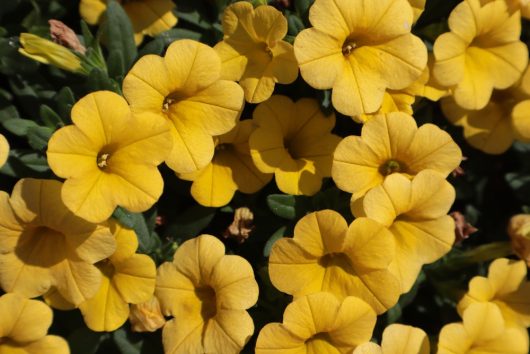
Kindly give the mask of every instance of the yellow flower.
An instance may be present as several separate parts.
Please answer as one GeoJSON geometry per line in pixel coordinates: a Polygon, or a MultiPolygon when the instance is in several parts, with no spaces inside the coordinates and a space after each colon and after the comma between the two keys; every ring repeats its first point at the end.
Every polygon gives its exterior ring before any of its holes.
{"type": "Polygon", "coordinates": [[[81,64],[81,59],[69,49],[51,41],[29,33],[20,33],[20,42],[22,46],[18,51],[25,56],[42,63],[55,66],[61,69],[76,73],[84,74],[88,74],[81,64]]]}
{"type": "Polygon", "coordinates": [[[238,353],[248,341],[255,330],[252,319],[246,310],[257,302],[258,288],[251,265],[243,258],[235,255],[226,255],[223,243],[213,236],[202,235],[181,244],[175,253],[173,262],[167,262],[159,266],[156,287],[156,295],[159,300],[164,314],[174,316],[172,320],[168,321],[163,330],[163,341],[165,352],[175,354],[230,353],[238,353]]]}
{"type": "Polygon", "coordinates": [[[394,256],[394,243],[392,235],[383,225],[367,218],[357,218],[349,227],[340,214],[331,210],[324,210],[307,215],[298,221],[294,230],[294,237],[280,239],[273,245],[269,260],[269,274],[273,285],[281,291],[297,297],[322,291],[330,292],[340,299],[350,296],[356,296],[367,302],[379,315],[396,303],[400,294],[400,286],[398,280],[387,269],[394,256]]]}
{"type": "Polygon", "coordinates": [[[332,174],[333,179],[340,189],[352,193],[352,201],[361,197],[369,190],[383,183],[386,176],[397,173],[412,177],[424,169],[432,169],[445,176],[459,166],[462,158],[461,151],[449,134],[432,124],[425,124],[418,129],[416,123],[412,117],[403,113],[392,113],[379,116],[369,121],[363,126],[361,136],[351,136],[346,138],[338,145],[334,155],[332,174]]]}
{"type": "Polygon", "coordinates": [[[47,154],[49,165],[56,175],[66,179],[62,191],[63,202],[75,214],[92,222],[102,222],[109,218],[117,206],[121,206],[133,212],[140,212],[149,209],[160,197],[163,187],[163,180],[156,166],[164,161],[171,148],[171,140],[168,124],[154,114],[132,114],[127,103],[120,95],[107,91],[97,91],[82,98],[72,107],[72,117],[73,125],[62,128],[53,134],[49,142],[47,154]]]}
{"type": "Polygon", "coordinates": [[[490,100],[493,89],[505,89],[514,84],[521,76],[528,62],[528,48],[519,39],[521,32],[520,13],[508,14],[506,2],[498,0],[481,6],[478,0],[466,0],[457,5],[449,17],[449,28],[452,30],[439,36],[434,45],[434,53],[436,60],[434,67],[434,75],[440,84],[452,89],[454,98],[458,105],[466,109],[475,110],[484,108],[490,100]]]}
{"type": "Polygon", "coordinates": [[[494,90],[490,100],[482,110],[468,110],[460,107],[452,97],[441,100],[441,106],[444,114],[453,124],[463,127],[464,136],[470,145],[488,154],[500,154],[508,150],[515,139],[526,143],[530,142],[530,69],[528,67],[519,83],[513,87],[506,90],[494,90]]]}
{"type": "Polygon", "coordinates": [[[519,214],[512,217],[509,223],[507,232],[510,237],[511,241],[512,248],[515,254],[521,259],[526,262],[527,266],[530,267],[530,215],[526,214],[519,214]]]}
{"type": "Polygon", "coordinates": [[[167,165],[177,173],[191,173],[206,167],[213,157],[215,146],[213,137],[227,133],[234,128],[244,105],[243,90],[237,83],[220,79],[221,63],[217,53],[205,44],[189,40],[180,40],[172,43],[163,58],[155,55],[147,55],[140,58],[125,78],[123,84],[123,92],[134,112],[150,111],[170,121],[173,149],[166,160],[167,165]]]}
{"type": "Polygon", "coordinates": [[[131,324],[131,330],[134,332],[154,332],[165,325],[166,321],[161,311],[160,304],[157,297],[153,296],[145,302],[131,305],[129,320],[131,324]]]}
{"type": "Polygon", "coordinates": [[[425,7],[426,0],[408,0],[413,10],[413,23],[415,23],[424,11],[425,7]]]}
{"type": "Polygon", "coordinates": [[[439,336],[438,349],[437,354],[458,354],[491,353],[516,354],[527,354],[529,345],[528,340],[528,334],[520,328],[506,327],[499,308],[493,304],[485,303],[476,303],[470,305],[463,314],[463,323],[451,323],[443,327],[439,336]]]}
{"type": "Polygon", "coordinates": [[[363,0],[316,0],[310,9],[309,20],[314,27],[299,32],[294,44],[295,54],[299,64],[302,77],[313,87],[319,89],[333,89],[332,96],[333,106],[340,112],[346,115],[353,116],[377,111],[383,102],[383,97],[386,89],[399,90],[408,86],[421,75],[427,63],[427,49],[419,38],[410,33],[413,20],[413,12],[408,0],[383,0],[367,2],[363,0]]]}
{"type": "Polygon", "coordinates": [[[95,295],[100,285],[102,276],[94,264],[108,257],[115,251],[116,243],[109,228],[87,222],[71,213],[61,201],[61,183],[53,180],[22,179],[16,184],[10,198],[6,192],[0,192],[0,284],[5,292],[15,292],[29,298],[44,295],[53,286],[67,300],[76,306],[95,295]]]}
{"type": "Polygon", "coordinates": [[[388,268],[401,282],[401,292],[406,293],[411,289],[423,265],[434,262],[450,251],[455,239],[455,224],[453,218],[447,214],[455,199],[455,190],[439,173],[429,170],[420,171],[412,180],[400,174],[393,174],[387,177],[383,184],[368,191],[364,198],[359,200],[359,206],[353,210],[356,217],[367,217],[376,221],[385,226],[390,230],[394,237],[396,248],[395,256],[388,268]]]}
{"type": "Polygon", "coordinates": [[[334,150],[341,138],[330,133],[335,124],[335,115],[327,117],[321,112],[317,101],[310,99],[301,99],[294,104],[289,97],[276,95],[258,106],[253,113],[253,121],[257,127],[251,135],[249,142],[252,158],[258,169],[265,173],[274,173],[278,188],[284,193],[296,195],[313,195],[321,189],[322,179],[331,175],[331,166],[334,150]]]}
{"type": "Polygon", "coordinates": [[[255,193],[268,183],[271,179],[273,175],[263,173],[256,168],[250,155],[250,149],[248,144],[248,140],[253,128],[251,120],[239,121],[238,124],[232,131],[219,137],[216,142],[216,146],[214,156],[211,162],[203,169],[191,174],[179,174],[180,178],[193,181],[191,189],[191,193],[195,200],[202,205],[212,207],[217,207],[225,205],[230,202],[235,192],[239,190],[244,193],[255,193]]]}
{"type": "Polygon", "coordinates": [[[259,6],[254,10],[252,4],[247,2],[238,2],[231,5],[224,10],[223,20],[224,40],[216,45],[214,49],[218,52],[222,62],[222,69],[221,74],[224,79],[238,81],[243,89],[246,101],[253,103],[260,103],[269,98],[272,94],[276,83],[287,84],[292,83],[298,77],[298,66],[292,45],[282,40],[287,33],[287,21],[281,12],[270,6],[259,6]]]}
{"type": "Polygon", "coordinates": [[[10,149],[9,144],[6,138],[1,134],[0,135],[0,168],[6,163],[9,155],[9,151],[10,149]]]}
{"type": "Polygon", "coordinates": [[[423,73],[421,77],[412,84],[408,89],[410,93],[416,96],[424,97],[430,100],[435,102],[439,100],[443,97],[450,95],[450,90],[441,86],[432,73],[435,61],[433,53],[429,53],[428,58],[428,64],[423,73]]]}
{"type": "Polygon", "coordinates": [[[15,294],[11,293],[0,296],[0,312],[2,315],[0,318],[0,353],[7,354],[41,354],[45,353],[62,354],[69,354],[70,352],[67,342],[63,338],[53,335],[47,335],[48,329],[52,323],[53,312],[47,305],[40,301],[27,299],[15,294]]]}
{"type": "MultiPolygon", "coordinates": [[[[174,1],[168,0],[118,0],[122,5],[130,20],[135,34],[135,43],[140,45],[145,35],[154,36],[172,28],[177,24],[177,18],[172,12],[175,7],[174,1]]],[[[94,25],[100,23],[107,8],[107,0],[81,0],[80,5],[80,13],[82,18],[88,23],[94,25]]]]}
{"type": "Polygon", "coordinates": [[[482,303],[493,303],[499,308],[507,326],[515,326],[530,327],[530,282],[526,280],[527,268],[524,261],[514,261],[503,258],[496,260],[490,264],[489,270],[487,278],[479,276],[474,277],[469,284],[469,290],[460,301],[457,308],[460,314],[464,313],[468,307],[477,302],[482,303]]]}
{"type": "Polygon", "coordinates": [[[339,302],[332,294],[321,292],[296,299],[286,307],[283,318],[283,323],[269,323],[260,331],[256,345],[255,354],[283,354],[287,353],[298,354],[326,354],[349,353],[360,344],[370,339],[376,322],[376,314],[370,306],[360,299],[355,297],[347,297],[339,302]]]}
{"type": "MultiPolygon", "coordinates": [[[[94,331],[104,331],[111,332],[122,326],[126,321],[130,314],[129,304],[138,304],[148,300],[152,297],[155,289],[156,267],[154,262],[149,256],[135,253],[138,246],[137,236],[133,230],[123,228],[116,221],[111,221],[110,226],[116,239],[117,247],[115,252],[108,258],[95,264],[102,273],[102,281],[98,291],[94,296],[83,302],[78,306],[83,316],[88,328],[94,331]]],[[[76,308],[69,303],[57,292],[52,290],[45,297],[46,301],[53,307],[63,310],[76,308]]]]}
{"type": "Polygon", "coordinates": [[[398,324],[392,324],[384,329],[381,346],[371,342],[365,343],[357,347],[352,354],[430,354],[430,345],[429,340],[426,334],[422,329],[410,326],[398,324]]]}

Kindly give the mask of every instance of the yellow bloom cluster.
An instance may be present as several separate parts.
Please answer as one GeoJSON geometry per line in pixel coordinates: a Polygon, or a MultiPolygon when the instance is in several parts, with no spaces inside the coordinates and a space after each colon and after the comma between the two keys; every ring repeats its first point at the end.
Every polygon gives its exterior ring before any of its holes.
{"type": "MultiPolygon", "coordinates": [[[[292,45],[286,41],[287,20],[277,8],[240,1],[227,7],[222,18],[223,39],[213,47],[193,40],[178,40],[169,45],[164,56],[146,55],[138,59],[123,80],[123,96],[109,91],[90,92],[71,107],[72,124],[54,131],[45,153],[50,169],[65,181],[21,179],[10,194],[0,191],[0,287],[9,294],[0,297],[0,354],[21,347],[28,353],[68,353],[64,340],[45,335],[52,318],[47,304],[29,299],[42,296],[49,306],[63,310],[79,308],[88,327],[94,331],[115,331],[130,318],[135,331],[154,331],[161,327],[165,352],[174,354],[239,353],[254,333],[254,324],[248,310],[257,303],[259,290],[251,264],[242,257],[225,253],[225,245],[213,235],[200,235],[179,245],[171,261],[158,266],[150,256],[139,254],[136,234],[110,218],[118,206],[137,213],[153,208],[164,191],[164,180],[158,168],[163,162],[181,179],[191,182],[191,196],[202,206],[219,207],[229,204],[237,191],[253,195],[274,179],[279,191],[292,195],[314,196],[330,176],[340,190],[352,194],[350,206],[354,219],[350,224],[335,210],[322,210],[303,216],[296,224],[293,235],[274,242],[268,261],[268,273],[273,286],[294,298],[284,311],[283,322],[266,324],[257,336],[256,353],[339,353],[428,354],[431,348],[427,337],[421,329],[397,324],[385,328],[380,346],[370,342],[378,316],[393,307],[412,288],[423,266],[437,261],[450,251],[455,241],[455,222],[448,214],[455,199],[455,190],[446,179],[462,162],[462,151],[447,132],[430,123],[419,126],[413,116],[415,98],[442,99],[441,108],[450,121],[462,127],[470,145],[492,154],[504,153],[515,140],[530,142],[530,75],[527,46],[521,41],[521,14],[530,13],[530,5],[510,0],[464,0],[451,12],[448,31],[437,38],[432,54],[411,29],[425,8],[426,0],[315,0],[309,11],[310,28],[300,31],[292,45]],[[333,108],[363,124],[361,134],[341,138],[335,133],[336,113],[324,114],[317,100],[275,94],[276,84],[289,84],[298,79],[298,71],[310,87],[330,91],[333,108]],[[243,118],[245,103],[256,104],[251,116],[243,118]],[[28,318],[39,315],[43,322],[29,324],[28,318]]],[[[491,264],[488,278],[475,277],[457,308],[464,322],[445,325],[440,334],[438,353],[454,354],[502,349],[505,354],[527,353],[529,339],[524,329],[530,326],[530,290],[525,263],[499,259],[491,264]]],[[[171,0],[121,1],[132,23],[137,43],[177,24],[171,0]]],[[[39,51],[56,53],[43,57],[32,52],[32,35],[21,36],[24,55],[76,72],[81,60],[55,43],[39,51]]],[[[88,23],[103,22],[106,0],[81,0],[80,13],[88,23]]],[[[9,146],[0,134],[0,167],[6,162],[9,146]]]]}
{"type": "Polygon", "coordinates": [[[526,328],[530,326],[530,282],[526,280],[527,267],[523,261],[513,261],[501,258],[490,264],[488,278],[479,276],[473,278],[469,284],[469,290],[460,301],[457,308],[463,319],[463,323],[454,323],[444,326],[440,333],[438,348],[438,354],[454,354],[478,352],[496,352],[500,351],[507,354],[528,354],[529,342],[528,333],[526,328]]]}

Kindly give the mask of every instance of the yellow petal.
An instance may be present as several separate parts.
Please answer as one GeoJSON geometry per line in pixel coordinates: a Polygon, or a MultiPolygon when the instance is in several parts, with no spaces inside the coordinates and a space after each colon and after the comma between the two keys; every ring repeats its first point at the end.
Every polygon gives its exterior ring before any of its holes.
{"type": "Polygon", "coordinates": [[[473,339],[469,337],[463,324],[461,323],[451,323],[444,326],[440,332],[439,337],[437,354],[443,354],[466,353],[470,348],[473,343],[473,339]]]}
{"type": "Polygon", "coordinates": [[[191,188],[191,194],[198,203],[205,206],[214,207],[219,207],[228,204],[232,198],[237,188],[232,176],[233,171],[230,166],[224,163],[227,159],[223,154],[218,154],[206,168],[202,170],[199,176],[195,178],[191,188]]]}
{"type": "Polygon", "coordinates": [[[317,172],[313,162],[302,159],[295,160],[290,159],[284,160],[275,173],[275,179],[279,189],[286,194],[299,195],[306,195],[310,196],[315,194],[320,190],[322,183],[322,177],[317,172]]]}
{"type": "Polygon", "coordinates": [[[502,315],[499,309],[496,305],[489,303],[473,303],[464,312],[463,316],[464,326],[470,338],[474,341],[478,342],[491,340],[501,335],[505,329],[505,323],[502,317],[502,315]]]}
{"type": "Polygon", "coordinates": [[[220,309],[213,320],[208,321],[204,330],[203,337],[203,343],[205,352],[210,352],[214,353],[225,352],[236,353],[241,351],[252,335],[254,331],[254,326],[252,318],[245,310],[228,310],[220,309]]]}
{"type": "Polygon", "coordinates": [[[355,348],[355,349],[352,354],[384,354],[380,346],[372,342],[368,342],[362,344],[355,348]]]}
{"type": "Polygon", "coordinates": [[[73,255],[65,255],[60,258],[65,259],[50,269],[55,279],[54,284],[61,295],[69,302],[77,306],[81,303],[93,297],[96,293],[101,283],[102,276],[100,271],[94,266],[83,261],[77,261],[73,255]]]}
{"type": "Polygon", "coordinates": [[[142,33],[153,36],[170,29],[175,26],[177,22],[177,18],[173,15],[172,11],[175,7],[175,4],[170,0],[145,0],[140,2],[132,2],[123,4],[124,9],[130,18],[135,33],[142,33]]]}
{"type": "Polygon", "coordinates": [[[276,323],[269,323],[262,328],[257,339],[256,348],[256,354],[306,354],[307,352],[304,342],[304,340],[294,335],[285,328],[282,324],[276,323]]]}
{"type": "Polygon", "coordinates": [[[1,134],[0,135],[0,168],[5,164],[8,158],[9,152],[9,144],[6,138],[1,134]]]}
{"type": "Polygon", "coordinates": [[[394,324],[387,327],[383,332],[382,347],[385,354],[406,354],[410,353],[419,354],[430,354],[430,347],[429,340],[425,332],[419,328],[397,324],[394,324]]]}
{"type": "Polygon", "coordinates": [[[31,343],[27,345],[24,349],[26,354],[69,354],[70,350],[68,344],[66,340],[58,336],[52,335],[48,335],[41,339],[31,343]]]}
{"type": "Polygon", "coordinates": [[[129,313],[129,306],[120,295],[116,288],[109,277],[112,277],[112,274],[105,274],[102,278],[101,285],[96,294],[89,299],[80,304],[79,307],[83,315],[85,322],[90,329],[94,331],[113,331],[120,327],[127,320],[129,313]]]}
{"type": "Polygon", "coordinates": [[[431,170],[423,170],[414,177],[411,184],[411,188],[410,207],[407,211],[407,216],[411,218],[422,219],[435,219],[447,215],[451,206],[455,200],[455,191],[451,184],[446,181],[440,174],[431,170]]]}
{"type": "Polygon", "coordinates": [[[162,340],[165,352],[176,354],[201,354],[205,352],[202,341],[203,322],[192,321],[194,322],[187,321],[186,326],[183,326],[174,319],[167,322],[163,329],[162,336],[162,340]]]}
{"type": "Polygon", "coordinates": [[[89,24],[94,25],[100,22],[100,19],[106,9],[106,2],[99,0],[81,0],[79,9],[81,17],[89,24]]]}
{"type": "Polygon", "coordinates": [[[252,268],[248,261],[241,257],[228,255],[221,259],[214,269],[211,278],[211,285],[216,289],[217,305],[218,307],[226,309],[243,310],[251,307],[256,303],[258,296],[258,286],[255,280],[252,268]]]}
{"type": "Polygon", "coordinates": [[[155,263],[149,256],[140,254],[135,254],[124,260],[114,263],[115,271],[112,279],[112,283],[123,300],[128,303],[135,304],[141,303],[146,301],[153,296],[155,287],[156,269],[155,263]]]}
{"type": "Polygon", "coordinates": [[[40,301],[33,300],[29,300],[17,294],[5,294],[0,299],[0,311],[3,314],[0,327],[0,333],[3,338],[8,338],[18,342],[30,342],[38,340],[45,336],[52,322],[52,311],[46,304],[40,301]],[[34,321],[37,317],[40,321],[34,321]]]}
{"type": "Polygon", "coordinates": [[[111,219],[109,222],[111,230],[116,240],[116,249],[114,253],[109,257],[112,262],[116,262],[127,258],[133,255],[136,251],[138,247],[138,239],[134,230],[125,227],[120,224],[116,221],[111,219]]]}
{"type": "Polygon", "coordinates": [[[512,124],[516,138],[524,142],[530,142],[530,118],[528,115],[530,108],[530,100],[525,100],[520,102],[513,108],[512,113],[512,124]]]}
{"type": "Polygon", "coordinates": [[[200,299],[195,295],[195,286],[191,280],[182,273],[176,269],[175,265],[169,262],[164,262],[158,269],[156,285],[156,296],[159,300],[163,313],[168,316],[171,315],[186,317],[190,315],[200,317],[201,307],[200,299]],[[174,300],[179,298],[179,302],[174,300]]]}
{"type": "Polygon", "coordinates": [[[526,278],[527,269],[523,261],[512,261],[504,258],[500,258],[491,263],[488,272],[488,277],[495,292],[500,296],[511,293],[517,290],[521,284],[526,278]]]}
{"type": "Polygon", "coordinates": [[[472,303],[479,302],[487,302],[493,299],[495,295],[495,291],[491,283],[487,278],[479,276],[474,276],[469,283],[469,288],[468,292],[461,298],[457,306],[457,309],[460,316],[462,316],[464,312],[472,303]]]}
{"type": "Polygon", "coordinates": [[[4,254],[13,251],[16,246],[17,241],[19,236],[22,232],[23,228],[20,224],[16,217],[14,212],[9,202],[9,196],[6,192],[0,191],[0,254],[4,254]]]}

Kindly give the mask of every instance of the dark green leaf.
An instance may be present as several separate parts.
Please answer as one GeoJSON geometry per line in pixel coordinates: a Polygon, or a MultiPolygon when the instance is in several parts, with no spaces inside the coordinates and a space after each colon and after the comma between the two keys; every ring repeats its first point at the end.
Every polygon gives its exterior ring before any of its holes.
{"type": "Polygon", "coordinates": [[[269,257],[272,247],[276,241],[284,237],[287,227],[283,226],[273,233],[266,243],[263,252],[264,257],[269,257]]]}
{"type": "Polygon", "coordinates": [[[295,36],[306,27],[300,18],[294,14],[291,14],[287,16],[288,24],[288,34],[292,36],[295,36]]]}
{"type": "Polygon", "coordinates": [[[44,124],[48,127],[52,129],[55,129],[64,125],[61,117],[52,109],[48,106],[43,104],[40,108],[40,116],[44,124]]]}
{"type": "Polygon", "coordinates": [[[63,123],[67,124],[71,121],[70,118],[71,107],[75,104],[75,97],[71,89],[66,86],[59,91],[55,97],[55,101],[57,104],[57,108],[58,112],[62,119],[63,123]]]}
{"type": "Polygon", "coordinates": [[[52,134],[53,134],[54,130],[48,127],[36,126],[38,127],[30,127],[27,132],[27,136],[28,142],[33,149],[37,150],[41,151],[45,149],[52,134]]]}
{"type": "Polygon", "coordinates": [[[34,121],[20,118],[15,118],[13,119],[8,119],[2,122],[3,127],[8,131],[13,134],[17,136],[26,136],[29,129],[32,128],[38,127],[40,126],[36,123],[34,121]]]}
{"type": "Polygon", "coordinates": [[[199,205],[194,205],[177,216],[174,220],[168,227],[165,233],[166,235],[175,239],[181,239],[185,240],[199,235],[202,230],[207,227],[215,215],[217,209],[215,208],[204,207],[199,205]]]}
{"type": "Polygon", "coordinates": [[[125,75],[126,71],[131,67],[137,56],[137,48],[134,39],[134,32],[129,18],[119,3],[115,1],[110,1],[107,6],[105,26],[109,52],[110,53],[109,58],[112,57],[122,56],[123,64],[123,71],[114,74],[116,77],[125,75]]]}
{"type": "Polygon", "coordinates": [[[38,175],[43,177],[46,176],[51,175],[49,167],[46,158],[43,154],[37,153],[29,150],[11,149],[9,153],[9,158],[5,165],[0,169],[0,173],[8,176],[20,178],[22,176],[26,176],[30,175],[33,176],[38,175]]]}
{"type": "Polygon", "coordinates": [[[97,351],[100,345],[109,335],[108,333],[102,333],[94,332],[85,327],[81,327],[73,332],[68,338],[68,341],[71,353],[82,354],[95,354],[97,351]]]}
{"type": "Polygon", "coordinates": [[[283,218],[291,220],[304,215],[308,211],[310,210],[310,203],[307,197],[302,196],[298,196],[279,194],[275,194],[267,196],[267,203],[271,211],[276,215],[283,218]]]}
{"type": "Polygon", "coordinates": [[[131,339],[124,327],[122,327],[112,333],[113,339],[119,349],[121,354],[141,354],[142,345],[143,341],[139,338],[131,339]]]}
{"type": "Polygon", "coordinates": [[[105,90],[109,90],[121,94],[121,90],[118,83],[114,80],[108,77],[108,76],[103,70],[99,69],[93,69],[90,73],[87,82],[88,87],[92,91],[105,90]]]}

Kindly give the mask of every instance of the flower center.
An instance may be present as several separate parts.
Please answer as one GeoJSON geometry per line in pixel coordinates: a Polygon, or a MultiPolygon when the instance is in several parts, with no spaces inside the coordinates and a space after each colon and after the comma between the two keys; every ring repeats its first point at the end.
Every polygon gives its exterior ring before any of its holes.
{"type": "Polygon", "coordinates": [[[180,101],[186,97],[182,95],[178,92],[173,92],[164,98],[164,100],[162,106],[162,112],[166,114],[169,110],[171,105],[178,103],[180,101]]]}
{"type": "Polygon", "coordinates": [[[205,321],[213,318],[216,314],[217,310],[217,306],[216,295],[215,291],[212,287],[208,286],[203,286],[205,287],[196,288],[195,293],[201,303],[201,315],[205,321]]]}
{"type": "Polygon", "coordinates": [[[97,157],[97,166],[102,170],[104,170],[107,166],[108,168],[108,163],[110,156],[110,154],[108,153],[100,152],[97,157]]]}
{"type": "Polygon", "coordinates": [[[321,332],[317,333],[305,341],[306,346],[308,354],[316,354],[324,352],[335,352],[336,348],[331,344],[332,340],[327,332],[321,332]]]}
{"type": "Polygon", "coordinates": [[[389,160],[379,167],[379,171],[383,176],[387,176],[394,173],[402,173],[407,171],[407,168],[405,164],[397,160],[389,160]]]}
{"type": "Polygon", "coordinates": [[[273,57],[273,53],[271,47],[267,44],[269,43],[262,43],[262,48],[271,58],[273,57]]]}
{"type": "Polygon", "coordinates": [[[350,260],[345,253],[329,253],[320,258],[319,264],[325,268],[336,267],[340,268],[349,273],[353,270],[350,260]]]}
{"type": "Polygon", "coordinates": [[[28,227],[23,231],[19,240],[15,248],[15,253],[22,262],[28,265],[32,265],[40,267],[47,268],[57,264],[63,260],[65,253],[63,252],[65,245],[65,237],[63,233],[43,225],[37,225],[33,227],[28,227]]]}
{"type": "Polygon", "coordinates": [[[342,50],[342,52],[344,56],[348,56],[352,54],[355,49],[358,48],[358,44],[354,41],[349,39],[347,39],[343,45],[342,50]]]}

